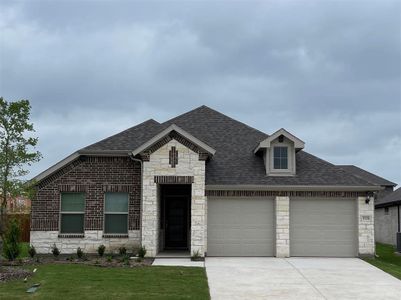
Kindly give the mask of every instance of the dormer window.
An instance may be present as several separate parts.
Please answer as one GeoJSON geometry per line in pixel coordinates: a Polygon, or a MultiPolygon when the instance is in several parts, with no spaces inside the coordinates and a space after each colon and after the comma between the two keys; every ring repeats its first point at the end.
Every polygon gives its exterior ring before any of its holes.
{"type": "Polygon", "coordinates": [[[274,169],[288,170],[288,147],[281,146],[277,146],[275,147],[274,148],[274,159],[273,157],[274,163],[274,169]]]}
{"type": "Polygon", "coordinates": [[[263,153],[263,157],[267,176],[296,176],[296,153],[304,148],[304,142],[284,129],[280,129],[264,140],[260,142],[254,151],[254,153],[263,153]]]}

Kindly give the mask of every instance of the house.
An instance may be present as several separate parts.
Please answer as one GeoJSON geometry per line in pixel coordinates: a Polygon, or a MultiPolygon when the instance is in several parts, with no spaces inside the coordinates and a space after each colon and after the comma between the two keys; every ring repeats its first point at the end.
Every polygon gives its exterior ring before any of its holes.
{"type": "Polygon", "coordinates": [[[375,236],[377,241],[383,243],[397,245],[397,232],[401,232],[400,222],[400,218],[401,194],[401,188],[398,188],[393,192],[382,198],[380,202],[375,205],[375,236]]]}
{"type": "Polygon", "coordinates": [[[377,242],[396,245],[396,232],[400,231],[399,223],[398,206],[397,198],[401,200],[399,188],[396,192],[393,192],[394,188],[397,184],[388,180],[371,173],[356,166],[350,165],[342,165],[341,167],[352,174],[369,182],[372,184],[381,186],[382,190],[378,191],[375,197],[375,214],[374,218],[375,222],[375,239],[377,242]]]}
{"type": "Polygon", "coordinates": [[[29,214],[30,212],[31,205],[31,201],[28,197],[21,195],[20,196],[12,197],[7,197],[6,204],[6,210],[7,214],[29,214]]]}
{"type": "Polygon", "coordinates": [[[166,250],[181,250],[208,256],[319,256],[352,257],[375,254],[373,193],[384,188],[347,172],[342,168],[307,153],[303,141],[283,128],[269,135],[205,106],[193,110],[161,123],[151,119],[75,152],[36,177],[36,196],[32,202],[31,241],[39,253],[48,253],[53,242],[65,253],[74,253],[79,246],[87,252],[94,252],[101,243],[110,249],[122,246],[130,247],[142,245],[146,248],[148,256],[155,256],[166,250]]]}

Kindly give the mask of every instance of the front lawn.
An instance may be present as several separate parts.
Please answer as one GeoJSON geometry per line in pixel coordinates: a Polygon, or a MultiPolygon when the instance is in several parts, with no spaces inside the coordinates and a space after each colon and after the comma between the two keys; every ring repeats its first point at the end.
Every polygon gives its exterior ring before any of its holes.
{"type": "MultiPolygon", "coordinates": [[[[5,283],[0,283],[0,299],[92,299],[210,299],[205,269],[201,268],[177,267],[162,267],[110,268],[69,264],[48,264],[37,266],[37,272],[25,283],[21,280],[16,280],[5,283]],[[26,293],[26,289],[35,283],[42,283],[37,292],[31,295],[26,293]]],[[[36,267],[30,266],[31,271],[36,267]]]]}
{"type": "Polygon", "coordinates": [[[376,253],[378,257],[366,259],[364,260],[388,273],[401,280],[401,255],[395,254],[395,247],[391,245],[376,243],[376,253]]]}

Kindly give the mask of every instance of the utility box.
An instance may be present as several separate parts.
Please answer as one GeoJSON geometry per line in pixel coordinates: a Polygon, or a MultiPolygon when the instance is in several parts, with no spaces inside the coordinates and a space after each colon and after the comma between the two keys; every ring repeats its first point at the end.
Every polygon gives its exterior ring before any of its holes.
{"type": "Polygon", "coordinates": [[[401,253],[401,232],[397,232],[397,252],[401,253]]]}

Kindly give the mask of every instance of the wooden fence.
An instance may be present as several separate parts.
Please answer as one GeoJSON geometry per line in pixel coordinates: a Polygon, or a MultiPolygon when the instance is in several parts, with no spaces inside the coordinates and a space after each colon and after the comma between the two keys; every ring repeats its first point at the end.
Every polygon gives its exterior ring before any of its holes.
{"type": "Polygon", "coordinates": [[[7,219],[9,220],[14,218],[19,222],[21,231],[21,242],[30,242],[30,214],[7,214],[7,219]]]}

